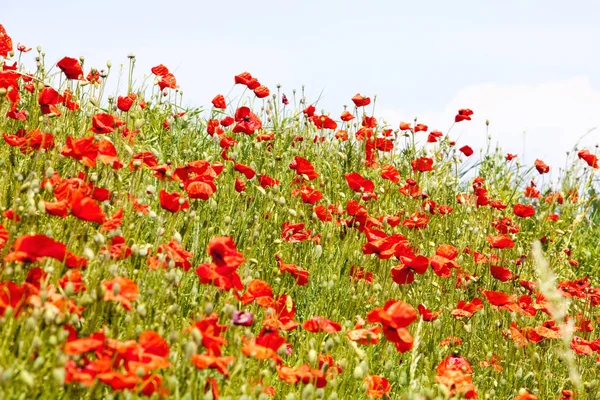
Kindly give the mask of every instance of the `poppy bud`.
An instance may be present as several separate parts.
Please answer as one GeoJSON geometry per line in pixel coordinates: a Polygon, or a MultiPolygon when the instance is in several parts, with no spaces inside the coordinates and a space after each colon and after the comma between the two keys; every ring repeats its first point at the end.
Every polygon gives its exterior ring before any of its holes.
{"type": "Polygon", "coordinates": [[[60,386],[64,385],[65,381],[66,371],[65,373],[65,368],[55,368],[52,373],[53,378],[56,384],[60,385],[60,386]]]}
{"type": "Polygon", "coordinates": [[[363,369],[359,366],[356,366],[354,369],[353,373],[353,377],[358,380],[362,380],[364,377],[364,373],[363,369]]]}
{"type": "Polygon", "coordinates": [[[315,391],[315,388],[313,384],[310,383],[306,385],[302,391],[302,399],[305,400],[312,399],[315,391]]]}
{"type": "Polygon", "coordinates": [[[317,362],[318,355],[315,349],[310,349],[308,353],[308,357],[309,363],[314,364],[317,362]]]}
{"type": "Polygon", "coordinates": [[[192,330],[192,337],[196,343],[196,344],[200,344],[202,342],[203,338],[202,334],[198,328],[194,327],[192,330]]]}

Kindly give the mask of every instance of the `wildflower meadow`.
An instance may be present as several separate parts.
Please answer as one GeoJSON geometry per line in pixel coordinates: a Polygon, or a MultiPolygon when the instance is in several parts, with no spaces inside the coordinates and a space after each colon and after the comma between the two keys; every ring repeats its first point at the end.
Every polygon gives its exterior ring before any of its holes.
{"type": "Polygon", "coordinates": [[[376,96],[359,92],[336,110],[323,110],[300,89],[264,86],[249,71],[233,76],[205,109],[187,107],[167,59],[149,71],[137,71],[135,55],[124,56],[120,70],[111,64],[90,67],[80,55],[49,55],[18,43],[0,24],[0,255],[0,398],[5,399],[341,399],[599,399],[600,332],[599,209],[596,148],[570,149],[568,165],[559,171],[539,159],[530,164],[493,146],[480,150],[453,136],[452,124],[469,124],[476,109],[461,108],[442,131],[416,118],[392,127],[376,115],[376,96]],[[36,53],[35,64],[21,62],[23,53],[36,53]]]}

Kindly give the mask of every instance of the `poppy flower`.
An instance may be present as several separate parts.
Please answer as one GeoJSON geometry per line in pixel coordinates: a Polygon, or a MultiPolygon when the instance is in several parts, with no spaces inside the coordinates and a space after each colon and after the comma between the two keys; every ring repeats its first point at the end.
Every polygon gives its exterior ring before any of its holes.
{"type": "Polygon", "coordinates": [[[0,56],[7,58],[9,54],[13,49],[13,45],[11,37],[7,34],[5,29],[1,23],[0,25],[0,56]]]}
{"type": "Polygon", "coordinates": [[[65,263],[66,267],[77,268],[83,267],[88,263],[85,259],[74,255],[68,251],[65,245],[50,238],[44,235],[35,234],[33,235],[24,235],[17,238],[13,244],[11,252],[4,257],[4,262],[34,262],[44,257],[49,257],[65,263]]]}
{"type": "Polygon", "coordinates": [[[391,272],[392,279],[398,284],[409,284],[413,282],[415,278],[414,273],[421,274],[425,273],[429,265],[429,261],[427,257],[420,255],[413,258],[401,257],[402,264],[392,267],[391,272]]]}
{"type": "Polygon", "coordinates": [[[38,99],[38,103],[40,107],[42,114],[52,114],[61,115],[60,110],[55,106],[63,102],[63,97],[54,89],[50,87],[44,87],[40,92],[38,99]]]}
{"type": "Polygon", "coordinates": [[[319,129],[330,129],[335,130],[337,127],[337,123],[327,115],[320,115],[322,116],[312,115],[311,120],[315,126],[319,129]]]}
{"type": "Polygon", "coordinates": [[[596,169],[599,168],[598,164],[598,160],[596,156],[593,154],[588,151],[590,150],[580,150],[578,153],[578,158],[583,160],[591,167],[596,169]]]}
{"type": "Polygon", "coordinates": [[[355,172],[352,172],[344,175],[347,183],[350,188],[356,192],[373,192],[375,188],[374,184],[371,180],[364,178],[359,174],[355,172]]]}
{"type": "Polygon", "coordinates": [[[472,155],[473,154],[473,150],[470,146],[466,145],[462,147],[458,150],[460,151],[466,156],[468,157],[472,155]]]}
{"type": "Polygon", "coordinates": [[[381,167],[381,177],[384,179],[389,180],[394,183],[399,183],[401,179],[400,175],[398,171],[394,166],[390,164],[386,164],[381,167]]]}
{"type": "Polygon", "coordinates": [[[277,353],[280,348],[286,345],[285,338],[279,335],[277,331],[271,331],[263,329],[253,342],[244,342],[241,349],[243,354],[247,356],[252,357],[259,360],[270,359],[274,360],[278,364],[282,364],[282,359],[277,353]]]}
{"type": "Polygon", "coordinates": [[[308,160],[298,156],[295,156],[293,161],[289,164],[289,168],[295,170],[298,175],[305,175],[309,180],[313,180],[320,175],[316,172],[313,165],[308,160]]]}
{"type": "Polygon", "coordinates": [[[116,277],[115,279],[102,281],[102,286],[104,289],[104,301],[115,301],[120,303],[128,311],[132,310],[131,302],[136,300],[139,293],[138,285],[130,279],[123,277],[116,277]]]}
{"type": "Polygon", "coordinates": [[[459,355],[447,356],[436,368],[437,373],[436,378],[436,382],[446,387],[451,397],[459,396],[468,399],[474,399],[478,397],[475,387],[472,383],[472,375],[473,370],[470,364],[466,359],[459,355]]]}
{"type": "Polygon", "coordinates": [[[310,105],[304,109],[303,112],[308,118],[313,117],[316,110],[315,106],[314,105],[310,105]]]}
{"type": "Polygon", "coordinates": [[[513,208],[513,211],[515,215],[523,218],[527,218],[532,216],[535,215],[535,211],[534,207],[530,205],[516,204],[515,204],[513,208]]]}
{"type": "Polygon", "coordinates": [[[505,157],[507,161],[512,161],[515,157],[516,159],[517,155],[509,153],[507,153],[505,157]]]}
{"type": "Polygon", "coordinates": [[[455,122],[460,122],[466,120],[471,120],[471,117],[469,116],[473,115],[473,111],[469,109],[460,109],[455,117],[455,122]]]}
{"type": "Polygon", "coordinates": [[[69,57],[63,57],[57,64],[57,65],[65,75],[67,79],[73,80],[77,80],[82,79],[84,74],[80,63],[77,59],[69,57]]]}
{"type": "Polygon", "coordinates": [[[217,190],[216,186],[211,178],[203,176],[200,176],[193,179],[186,181],[184,188],[188,194],[190,198],[195,199],[208,200],[217,190]]]}
{"type": "Polygon", "coordinates": [[[278,185],[279,185],[279,180],[273,178],[267,175],[263,174],[259,175],[259,183],[262,188],[271,187],[278,185]]]}
{"type": "Polygon", "coordinates": [[[205,354],[195,354],[191,356],[191,360],[195,367],[199,369],[205,369],[210,368],[215,369],[226,377],[228,377],[229,373],[228,366],[232,364],[235,360],[235,357],[231,356],[217,356],[205,354]]]}
{"type": "Polygon", "coordinates": [[[71,214],[80,219],[86,221],[95,222],[102,225],[106,219],[106,216],[98,203],[93,199],[84,195],[82,192],[75,192],[71,199],[70,204],[71,214]]]}
{"type": "Polygon", "coordinates": [[[262,280],[258,279],[254,279],[248,283],[247,290],[243,295],[240,300],[244,304],[248,304],[256,301],[260,306],[265,307],[271,305],[273,297],[273,292],[271,286],[266,282],[262,280]]]}
{"type": "Polygon", "coordinates": [[[160,204],[162,208],[173,213],[189,208],[189,203],[186,199],[182,198],[178,192],[169,193],[162,189],[159,194],[160,204]]]}
{"type": "Polygon", "coordinates": [[[124,112],[128,112],[133,104],[137,97],[135,93],[131,93],[126,96],[118,96],[117,101],[117,108],[120,110],[124,112]]]}
{"type": "Polygon", "coordinates": [[[513,248],[514,246],[514,242],[507,236],[503,235],[500,235],[496,236],[488,236],[487,238],[488,242],[492,248],[504,249],[505,248],[513,248]]]}
{"type": "Polygon", "coordinates": [[[268,88],[266,86],[262,85],[260,85],[253,90],[257,98],[264,98],[268,96],[269,96],[270,92],[268,88]]]}
{"type": "Polygon", "coordinates": [[[307,331],[315,333],[319,332],[334,333],[341,331],[341,325],[324,317],[316,316],[304,322],[302,326],[307,331]]]}
{"type": "Polygon", "coordinates": [[[384,377],[377,375],[370,375],[365,377],[365,381],[367,390],[367,397],[376,399],[381,398],[384,396],[390,398],[389,393],[391,389],[391,386],[388,380],[384,377]]]}
{"type": "Polygon", "coordinates": [[[239,74],[234,77],[235,84],[240,84],[244,85],[248,87],[248,89],[253,90],[257,88],[260,84],[257,79],[252,77],[252,75],[248,72],[244,72],[240,74],[239,74]]]}
{"type": "Polygon", "coordinates": [[[428,215],[422,212],[416,211],[404,221],[402,225],[410,229],[425,229],[430,219],[428,215]]]}
{"type": "Polygon", "coordinates": [[[104,113],[98,113],[93,116],[92,121],[92,126],[89,131],[99,134],[105,134],[109,133],[114,132],[117,127],[121,126],[125,123],[119,120],[118,118],[110,114],[104,113]]]}
{"type": "Polygon", "coordinates": [[[416,124],[414,127],[414,132],[427,132],[428,128],[428,126],[423,124],[416,124]]]}
{"type": "Polygon", "coordinates": [[[429,157],[421,157],[419,158],[411,161],[411,164],[413,171],[425,172],[434,170],[433,164],[434,162],[433,158],[429,157]]]}
{"type": "Polygon", "coordinates": [[[417,308],[419,313],[419,314],[423,320],[428,322],[433,321],[437,319],[441,313],[441,312],[438,311],[434,312],[428,309],[423,305],[419,304],[417,308]]]}
{"type": "Polygon", "coordinates": [[[346,122],[350,121],[355,118],[350,112],[346,111],[345,111],[341,114],[340,119],[345,122],[346,122]]]}
{"type": "Polygon", "coordinates": [[[513,279],[517,279],[516,278],[509,269],[506,268],[501,266],[490,266],[490,272],[493,277],[498,280],[502,282],[506,282],[513,279]]]}
{"type": "Polygon", "coordinates": [[[395,343],[397,350],[402,353],[411,349],[414,341],[413,337],[406,328],[417,319],[417,312],[412,306],[400,300],[390,300],[381,308],[376,308],[369,312],[367,316],[367,322],[374,323],[378,322],[382,324],[384,328],[384,334],[389,341],[395,343]]]}
{"type": "Polygon", "coordinates": [[[275,256],[281,273],[287,272],[293,276],[295,281],[299,286],[303,286],[307,284],[309,276],[309,272],[303,268],[297,265],[293,264],[288,264],[284,262],[282,257],[277,254],[275,256]]]}
{"type": "Polygon", "coordinates": [[[478,298],[474,298],[471,302],[468,303],[463,300],[460,300],[457,305],[456,308],[451,311],[451,315],[457,318],[461,318],[465,317],[467,318],[471,318],[475,312],[483,308],[482,300],[478,298]]]}
{"type": "Polygon", "coordinates": [[[240,193],[245,191],[246,189],[246,184],[240,177],[236,177],[234,185],[236,192],[240,193]]]}
{"type": "Polygon", "coordinates": [[[234,311],[232,315],[232,322],[234,325],[243,326],[251,326],[253,323],[253,315],[251,312],[245,311],[234,311]]]}
{"type": "Polygon", "coordinates": [[[399,128],[401,131],[412,130],[410,123],[404,122],[400,122],[399,128]]]}
{"type": "Polygon", "coordinates": [[[242,106],[236,110],[234,120],[235,118],[236,124],[231,132],[235,133],[243,133],[249,135],[251,135],[262,128],[262,122],[247,106],[242,106]]]}
{"type": "Polygon", "coordinates": [[[294,196],[301,196],[304,203],[311,204],[315,204],[323,198],[323,194],[319,191],[310,187],[304,185],[299,189],[293,189],[291,194],[294,196]]]}
{"type": "Polygon", "coordinates": [[[220,94],[218,94],[211,101],[214,107],[218,109],[226,109],[226,104],[224,96],[220,94]]]}
{"type": "Polygon", "coordinates": [[[539,174],[544,174],[549,172],[550,168],[549,166],[545,164],[542,160],[536,159],[534,163],[534,165],[539,174]]]}
{"type": "Polygon", "coordinates": [[[372,100],[368,97],[363,96],[357,93],[352,99],[352,100],[356,107],[363,107],[369,105],[371,101],[372,100]]]}

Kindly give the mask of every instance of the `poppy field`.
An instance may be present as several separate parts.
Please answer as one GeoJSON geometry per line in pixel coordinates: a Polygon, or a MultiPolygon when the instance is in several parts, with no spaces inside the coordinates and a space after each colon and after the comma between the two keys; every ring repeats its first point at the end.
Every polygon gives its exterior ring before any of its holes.
{"type": "Polygon", "coordinates": [[[459,109],[444,131],[415,118],[392,127],[375,114],[376,95],[356,94],[337,110],[323,110],[302,91],[266,86],[248,71],[231,78],[206,108],[184,108],[175,73],[162,63],[147,71],[136,71],[134,54],[124,59],[121,72],[111,65],[88,66],[83,58],[47,54],[16,42],[0,24],[0,250],[0,399],[303,399],[599,399],[600,337],[599,211],[596,148],[570,150],[567,167],[559,172],[538,158],[532,164],[492,146],[480,152],[453,134],[454,124],[470,124],[477,110],[459,109]],[[35,63],[21,62],[28,52],[36,53],[35,63]],[[110,80],[119,80],[117,91],[107,89],[110,80]],[[150,76],[142,84],[135,79],[142,74],[150,76]]]}

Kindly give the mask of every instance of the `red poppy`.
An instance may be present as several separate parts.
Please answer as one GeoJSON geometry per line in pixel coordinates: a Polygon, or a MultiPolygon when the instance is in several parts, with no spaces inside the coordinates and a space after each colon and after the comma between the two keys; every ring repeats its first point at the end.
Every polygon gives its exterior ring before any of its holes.
{"type": "Polygon", "coordinates": [[[535,211],[534,207],[530,205],[516,204],[515,204],[513,208],[513,211],[515,215],[523,218],[527,218],[532,216],[535,215],[535,211]]]}
{"type": "Polygon", "coordinates": [[[304,203],[311,204],[315,204],[323,198],[323,194],[319,191],[310,187],[304,185],[299,189],[293,189],[291,194],[294,196],[301,196],[304,203]]]}
{"type": "Polygon", "coordinates": [[[488,236],[487,239],[489,243],[492,248],[497,248],[501,249],[508,248],[513,248],[514,246],[514,242],[507,236],[503,235],[499,235],[497,236],[488,236]]]}
{"type": "Polygon", "coordinates": [[[213,106],[218,109],[226,109],[226,102],[224,96],[220,94],[219,94],[215,96],[212,101],[213,106]]]}
{"type": "Polygon", "coordinates": [[[313,123],[318,129],[330,129],[335,130],[337,127],[337,123],[327,115],[322,115],[320,116],[314,115],[310,118],[313,123]]]}
{"type": "Polygon", "coordinates": [[[315,333],[319,332],[334,333],[339,332],[342,328],[340,324],[323,317],[317,316],[304,322],[302,326],[307,331],[315,333]]]}
{"type": "Polygon", "coordinates": [[[260,130],[262,127],[262,122],[248,107],[244,106],[237,109],[235,113],[235,118],[236,124],[231,132],[236,133],[243,133],[249,135],[254,134],[256,130],[260,130]]]}
{"type": "Polygon", "coordinates": [[[404,122],[400,122],[399,129],[403,131],[410,130],[412,130],[410,123],[404,122]]]}
{"type": "Polygon", "coordinates": [[[305,175],[310,180],[316,179],[319,175],[315,170],[313,165],[308,160],[298,156],[295,156],[293,161],[289,164],[289,168],[295,170],[298,175],[305,175]]]}
{"type": "Polygon", "coordinates": [[[371,101],[372,100],[368,97],[363,96],[357,93],[352,99],[352,100],[356,107],[363,107],[369,105],[371,101]]]}
{"type": "Polygon", "coordinates": [[[83,258],[76,256],[68,251],[65,245],[50,238],[44,235],[36,234],[32,235],[24,235],[17,238],[13,244],[11,252],[4,257],[4,262],[34,262],[44,257],[49,257],[65,263],[66,266],[74,268],[84,267],[88,262],[83,258]]]}
{"type": "Polygon", "coordinates": [[[264,188],[268,187],[272,187],[280,184],[279,180],[273,178],[267,175],[262,174],[260,175],[259,176],[259,182],[260,186],[264,188]]]}
{"type": "Polygon", "coordinates": [[[405,257],[400,257],[402,264],[392,267],[391,272],[392,279],[398,284],[409,284],[413,282],[415,278],[414,273],[421,274],[425,273],[429,265],[429,259],[424,256],[420,255],[413,258],[405,257]]]}
{"type": "Polygon", "coordinates": [[[536,169],[539,173],[540,174],[544,174],[549,172],[550,168],[549,166],[545,164],[542,160],[536,159],[534,163],[536,169]]]}
{"type": "Polygon", "coordinates": [[[69,57],[63,57],[57,64],[57,65],[65,75],[67,79],[73,80],[77,80],[82,79],[84,74],[80,63],[77,59],[69,57]]]}
{"type": "Polygon", "coordinates": [[[390,399],[389,393],[391,389],[391,385],[387,379],[381,376],[377,375],[370,375],[365,377],[365,381],[367,390],[367,397],[376,399],[381,398],[385,396],[390,399]]]}
{"type": "Polygon", "coordinates": [[[470,146],[466,145],[462,147],[458,150],[460,151],[466,156],[468,157],[472,155],[473,154],[473,150],[470,146]]]}
{"type": "Polygon", "coordinates": [[[423,305],[419,304],[417,308],[420,316],[421,316],[423,320],[429,322],[433,321],[437,319],[441,313],[441,312],[438,311],[434,312],[428,309],[423,305]]]}
{"type": "Polygon", "coordinates": [[[98,203],[93,199],[84,195],[83,193],[78,191],[73,194],[69,203],[70,203],[71,213],[76,217],[85,221],[95,222],[101,225],[106,220],[106,216],[98,203]]]}
{"type": "Polygon", "coordinates": [[[422,212],[416,211],[409,217],[403,222],[403,226],[412,229],[425,229],[430,219],[428,215],[422,212]]]}
{"type": "Polygon", "coordinates": [[[381,173],[381,177],[384,179],[389,180],[394,183],[399,183],[401,179],[400,175],[397,169],[391,164],[386,164],[381,167],[382,172],[381,173]]]}
{"type": "Polygon", "coordinates": [[[243,354],[250,357],[261,360],[268,359],[272,359],[278,364],[282,364],[282,359],[277,353],[279,349],[286,345],[285,338],[279,335],[278,331],[271,331],[263,329],[252,344],[244,341],[241,349],[243,354]]]}
{"type": "Polygon", "coordinates": [[[350,112],[346,111],[345,111],[341,114],[340,118],[342,121],[347,122],[355,118],[350,112]]]}
{"type": "Polygon", "coordinates": [[[40,107],[42,114],[51,114],[61,115],[61,111],[55,106],[63,102],[63,97],[54,89],[50,87],[44,87],[40,92],[38,99],[38,103],[40,107]]]}
{"type": "Polygon", "coordinates": [[[414,132],[427,132],[428,128],[428,126],[423,124],[416,124],[414,127],[414,132]]]}
{"type": "Polygon", "coordinates": [[[578,153],[578,157],[586,162],[590,167],[595,168],[599,168],[598,164],[598,160],[596,156],[593,154],[588,151],[590,150],[580,150],[578,153]]]}
{"type": "Polygon", "coordinates": [[[518,278],[510,272],[510,270],[504,267],[500,266],[490,266],[490,272],[492,276],[502,282],[506,282],[510,280],[518,278]]]}
{"type": "Polygon", "coordinates": [[[13,49],[13,45],[11,37],[7,35],[6,31],[2,24],[0,24],[0,56],[5,57],[5,58],[9,56],[9,54],[13,49]]]}
{"type": "Polygon", "coordinates": [[[137,299],[139,292],[137,284],[130,279],[123,277],[116,277],[115,279],[102,281],[102,286],[104,289],[104,301],[116,301],[122,304],[125,309],[129,311],[132,310],[131,302],[137,299]]]}
{"type": "Polygon", "coordinates": [[[309,276],[309,272],[303,268],[297,265],[293,264],[288,264],[284,263],[283,258],[278,254],[275,255],[281,273],[288,272],[294,277],[295,281],[299,286],[303,286],[307,284],[309,276]]]}
{"type": "Polygon", "coordinates": [[[471,117],[469,116],[473,115],[473,111],[472,111],[469,109],[460,109],[455,117],[455,122],[460,122],[464,120],[471,120],[471,117]]]}
{"type": "Polygon", "coordinates": [[[374,184],[371,180],[364,178],[359,174],[355,172],[352,172],[344,175],[346,180],[349,187],[356,192],[373,192],[375,188],[374,184]]]}
{"type": "Polygon", "coordinates": [[[468,303],[463,300],[459,301],[455,309],[451,311],[451,315],[457,318],[464,318],[462,317],[471,318],[474,313],[483,308],[482,300],[478,298],[474,298],[471,302],[468,303]]]}
{"type": "Polygon", "coordinates": [[[99,134],[105,134],[110,133],[115,131],[115,129],[121,126],[125,123],[116,117],[112,115],[105,113],[98,113],[93,116],[92,121],[92,126],[89,131],[99,134]]]}
{"type": "Polygon", "coordinates": [[[260,85],[253,90],[255,94],[258,98],[264,98],[268,96],[269,96],[270,92],[268,88],[266,86],[262,85],[260,85]]]}
{"type": "Polygon", "coordinates": [[[248,87],[248,89],[253,90],[257,88],[260,84],[257,79],[252,77],[252,75],[248,72],[244,72],[234,77],[235,83],[236,84],[240,84],[244,85],[248,87]]]}
{"type": "Polygon", "coordinates": [[[421,157],[419,158],[411,161],[411,164],[413,171],[425,172],[434,170],[433,164],[434,162],[433,158],[427,157],[421,157]]]}
{"type": "Polygon", "coordinates": [[[128,112],[133,104],[134,102],[137,98],[136,94],[132,93],[131,93],[124,97],[122,96],[118,96],[117,101],[117,105],[118,109],[124,112],[128,112]]]}
{"type": "Polygon", "coordinates": [[[314,105],[310,105],[304,109],[303,112],[307,117],[313,117],[316,110],[315,106],[314,105]]]}
{"type": "Polygon", "coordinates": [[[243,294],[240,300],[243,304],[249,304],[255,301],[262,307],[267,307],[272,305],[273,301],[273,291],[270,285],[266,282],[262,280],[258,279],[254,279],[248,283],[247,287],[247,291],[243,294]]]}
{"type": "Polygon", "coordinates": [[[159,194],[160,204],[162,208],[173,213],[189,208],[189,203],[186,199],[182,198],[178,192],[169,193],[162,189],[159,194]]]}
{"type": "Polygon", "coordinates": [[[394,343],[398,352],[403,353],[410,350],[414,344],[414,339],[410,333],[406,328],[410,324],[417,319],[417,312],[411,305],[399,300],[389,300],[383,308],[376,308],[367,314],[367,322],[374,323],[379,322],[383,325],[385,338],[394,343]]]}
{"type": "Polygon", "coordinates": [[[232,364],[235,360],[235,357],[231,356],[217,356],[205,354],[195,354],[191,356],[191,360],[195,367],[199,369],[203,369],[210,368],[215,369],[226,377],[228,377],[229,373],[228,366],[232,364]]]}

